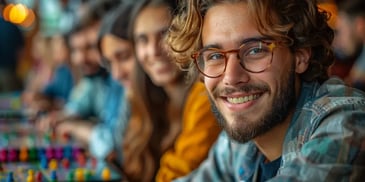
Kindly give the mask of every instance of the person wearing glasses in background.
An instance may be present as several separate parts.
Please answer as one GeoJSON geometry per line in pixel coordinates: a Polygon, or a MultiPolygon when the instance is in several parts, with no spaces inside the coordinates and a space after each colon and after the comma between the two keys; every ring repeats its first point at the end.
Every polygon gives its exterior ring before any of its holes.
{"type": "Polygon", "coordinates": [[[357,181],[364,178],[365,156],[364,142],[365,138],[365,97],[363,92],[346,86],[341,80],[328,77],[327,70],[334,60],[331,45],[334,35],[333,31],[327,24],[328,14],[317,9],[316,0],[278,0],[274,1],[264,0],[226,0],[222,1],[208,0],[189,0],[182,3],[178,14],[174,19],[168,33],[168,42],[171,52],[182,65],[190,64],[193,71],[197,69],[201,74],[211,102],[211,106],[220,124],[224,127],[224,131],[211,151],[208,159],[201,164],[199,168],[187,176],[175,181],[331,181],[357,181]]]}

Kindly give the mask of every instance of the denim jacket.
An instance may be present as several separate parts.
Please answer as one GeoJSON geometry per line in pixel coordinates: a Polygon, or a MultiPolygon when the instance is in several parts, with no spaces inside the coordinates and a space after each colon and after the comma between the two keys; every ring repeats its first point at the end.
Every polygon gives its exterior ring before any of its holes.
{"type": "MultiPolygon", "coordinates": [[[[281,182],[286,181],[358,181],[365,178],[365,94],[358,90],[343,85],[343,82],[336,78],[332,78],[321,85],[314,82],[302,84],[300,96],[298,100],[293,118],[287,131],[283,146],[281,164],[275,177],[269,180],[281,182]]],[[[261,157],[264,157],[252,141],[242,144],[236,142],[229,139],[226,133],[222,132],[214,147],[211,149],[209,157],[204,161],[200,167],[189,175],[185,177],[177,179],[178,182],[193,181],[256,181],[258,166],[261,157]]]]}
{"type": "Polygon", "coordinates": [[[108,88],[103,92],[106,92],[106,97],[103,104],[103,110],[99,111],[99,121],[97,125],[93,128],[91,135],[89,146],[91,154],[98,159],[103,160],[111,151],[115,150],[119,150],[122,138],[124,134],[125,129],[128,124],[129,120],[129,104],[125,96],[125,92],[124,88],[120,84],[120,83],[110,77],[109,76],[108,83],[108,88]]]}

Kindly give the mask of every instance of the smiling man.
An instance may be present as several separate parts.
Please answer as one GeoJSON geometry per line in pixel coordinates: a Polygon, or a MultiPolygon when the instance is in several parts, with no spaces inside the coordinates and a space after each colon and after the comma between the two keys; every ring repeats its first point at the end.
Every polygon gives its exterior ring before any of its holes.
{"type": "Polygon", "coordinates": [[[279,0],[275,1],[265,0],[225,0],[221,1],[211,0],[188,0],[182,4],[179,12],[172,23],[167,39],[172,52],[179,64],[190,65],[192,72],[199,70],[211,101],[212,110],[225,130],[220,137],[207,160],[191,174],[176,181],[339,181],[346,181],[364,179],[365,155],[364,145],[365,139],[365,98],[362,92],[344,85],[341,80],[328,77],[327,70],[333,62],[333,53],[330,47],[334,36],[332,29],[327,25],[328,14],[318,10],[316,0],[279,0]]]}

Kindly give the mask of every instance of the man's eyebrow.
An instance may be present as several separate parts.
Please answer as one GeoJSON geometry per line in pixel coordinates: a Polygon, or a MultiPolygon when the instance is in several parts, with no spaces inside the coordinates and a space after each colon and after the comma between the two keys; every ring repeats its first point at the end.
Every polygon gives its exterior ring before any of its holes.
{"type": "MultiPolygon", "coordinates": [[[[257,37],[252,37],[244,39],[239,42],[239,45],[245,44],[249,42],[258,41],[273,40],[273,39],[268,37],[262,36],[255,36],[257,37]]],[[[217,49],[223,49],[221,48],[223,47],[218,44],[210,44],[203,46],[202,49],[208,49],[212,48],[217,49]]]]}
{"type": "Polygon", "coordinates": [[[222,46],[221,46],[217,44],[209,44],[207,45],[202,47],[202,49],[208,49],[212,48],[217,49],[222,49],[222,46]]]}
{"type": "Polygon", "coordinates": [[[244,39],[241,41],[240,40],[240,45],[245,44],[249,42],[262,41],[269,40],[273,40],[273,39],[268,37],[262,36],[255,36],[257,37],[252,37],[244,39]]]}

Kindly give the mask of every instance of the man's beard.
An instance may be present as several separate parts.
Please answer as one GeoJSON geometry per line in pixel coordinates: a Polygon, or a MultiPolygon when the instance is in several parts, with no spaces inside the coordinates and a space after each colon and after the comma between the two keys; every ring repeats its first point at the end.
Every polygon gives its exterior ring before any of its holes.
{"type": "MultiPolygon", "coordinates": [[[[247,142],[252,139],[257,137],[267,132],[274,127],[285,121],[286,118],[293,107],[295,107],[295,74],[294,69],[292,69],[288,78],[284,83],[288,83],[285,88],[283,86],[279,94],[274,100],[272,105],[271,110],[264,114],[265,115],[256,121],[249,120],[244,115],[240,113],[235,116],[236,120],[230,122],[234,124],[230,126],[222,114],[218,109],[216,105],[215,105],[211,96],[209,96],[210,101],[212,110],[218,122],[232,139],[238,142],[243,143],[247,142]]],[[[240,88],[239,90],[250,90],[259,88],[263,89],[268,86],[258,86],[248,85],[240,88]]]]}

